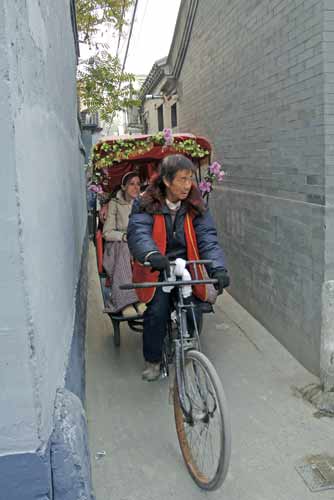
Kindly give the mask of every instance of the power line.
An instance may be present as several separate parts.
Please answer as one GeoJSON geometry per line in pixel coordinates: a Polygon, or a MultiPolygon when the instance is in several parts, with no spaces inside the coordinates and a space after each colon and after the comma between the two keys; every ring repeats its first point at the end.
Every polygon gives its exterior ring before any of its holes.
{"type": "Polygon", "coordinates": [[[143,14],[141,19],[139,27],[135,32],[135,36],[134,43],[136,47],[136,45],[137,41],[140,41],[141,32],[142,32],[143,25],[146,15],[149,0],[146,0],[145,6],[143,10],[143,14]]]}
{"type": "MultiPolygon", "coordinates": [[[[116,57],[118,57],[120,43],[123,27],[123,22],[120,28],[118,39],[116,54],[116,57]]],[[[125,0],[123,0],[122,10],[121,14],[122,20],[124,20],[125,6],[125,0]]]]}
{"type": "Polygon", "coordinates": [[[127,58],[130,42],[132,34],[133,27],[135,18],[136,11],[138,3],[138,0],[136,0],[132,16],[130,29],[128,38],[126,50],[123,62],[122,68],[122,72],[123,74],[127,58]]]}
{"type": "MultiPolygon", "coordinates": [[[[131,21],[131,24],[128,38],[127,43],[126,52],[124,58],[121,72],[121,76],[123,75],[129,48],[134,23],[136,11],[138,3],[138,0],[136,0],[135,3],[131,21]]],[[[121,78],[120,78],[118,86],[118,91],[121,87],[121,78]]],[[[113,112],[112,116],[111,121],[113,121],[115,114],[115,112],[113,112]]]]}

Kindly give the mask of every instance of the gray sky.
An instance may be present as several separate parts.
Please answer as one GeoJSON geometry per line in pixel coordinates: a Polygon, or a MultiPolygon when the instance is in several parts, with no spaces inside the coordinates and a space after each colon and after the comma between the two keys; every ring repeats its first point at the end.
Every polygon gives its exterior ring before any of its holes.
{"type": "Polygon", "coordinates": [[[136,15],[136,19],[132,35],[126,66],[125,70],[137,74],[147,74],[155,61],[168,55],[169,50],[173,35],[176,20],[180,4],[180,0],[139,0],[136,15]]]}

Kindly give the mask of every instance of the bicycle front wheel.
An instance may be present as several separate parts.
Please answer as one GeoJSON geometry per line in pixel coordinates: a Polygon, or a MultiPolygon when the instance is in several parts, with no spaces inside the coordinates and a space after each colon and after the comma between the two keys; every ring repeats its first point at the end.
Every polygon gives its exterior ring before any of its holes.
{"type": "Polygon", "coordinates": [[[183,457],[190,474],[199,487],[206,490],[214,490],[220,487],[226,476],[230,460],[231,446],[231,436],[230,423],[226,400],[221,382],[215,368],[205,355],[195,350],[190,350],[185,353],[184,377],[186,390],[186,404],[191,408],[189,415],[185,415],[181,407],[178,384],[175,379],[174,392],[174,413],[178,438],[183,457]]]}

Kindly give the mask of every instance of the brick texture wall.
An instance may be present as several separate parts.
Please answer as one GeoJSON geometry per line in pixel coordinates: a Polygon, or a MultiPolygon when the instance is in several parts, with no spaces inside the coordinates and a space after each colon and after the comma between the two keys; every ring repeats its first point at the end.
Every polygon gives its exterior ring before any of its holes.
{"type": "Polygon", "coordinates": [[[322,304],[321,292],[325,271],[334,273],[334,253],[327,244],[334,232],[327,228],[325,237],[325,219],[332,220],[331,212],[325,201],[334,198],[334,49],[334,0],[199,0],[190,42],[179,79],[178,92],[180,100],[179,128],[208,136],[214,145],[214,158],[223,162],[228,175],[222,187],[216,188],[210,202],[217,222],[232,278],[231,293],[256,317],[312,372],[319,373],[322,304]]]}
{"type": "Polygon", "coordinates": [[[325,0],[324,7],[324,32],[323,36],[324,42],[324,74],[325,82],[324,86],[325,92],[325,150],[326,154],[325,158],[326,190],[326,241],[325,264],[325,275],[326,281],[334,279],[334,0],[325,0]]]}

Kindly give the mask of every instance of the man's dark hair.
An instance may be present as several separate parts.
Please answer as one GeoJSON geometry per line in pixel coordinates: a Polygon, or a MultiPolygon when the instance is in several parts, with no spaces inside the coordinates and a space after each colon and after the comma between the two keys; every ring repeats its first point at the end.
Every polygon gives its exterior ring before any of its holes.
{"type": "Polygon", "coordinates": [[[191,171],[194,173],[196,172],[196,168],[190,159],[189,159],[183,155],[179,154],[171,155],[165,157],[161,163],[160,172],[160,176],[161,182],[164,177],[170,184],[174,179],[178,171],[182,170],[186,170],[191,171]]]}
{"type": "MultiPolygon", "coordinates": [[[[179,154],[174,154],[164,158],[159,167],[159,174],[151,178],[150,184],[143,194],[140,199],[140,206],[143,211],[152,214],[161,213],[161,205],[164,201],[166,194],[166,186],[163,180],[164,178],[168,183],[172,183],[178,171],[183,170],[190,171],[196,174],[196,167],[190,159],[183,155],[179,154]]],[[[187,199],[183,201],[191,212],[203,214],[207,209],[199,190],[194,186],[192,186],[187,199]]]]}

